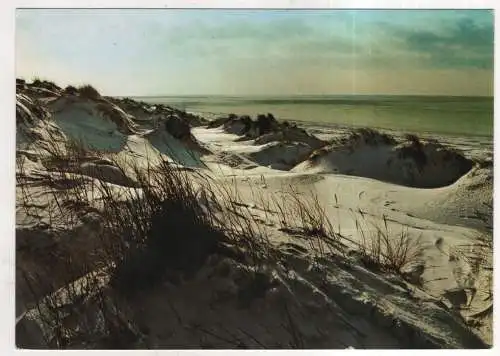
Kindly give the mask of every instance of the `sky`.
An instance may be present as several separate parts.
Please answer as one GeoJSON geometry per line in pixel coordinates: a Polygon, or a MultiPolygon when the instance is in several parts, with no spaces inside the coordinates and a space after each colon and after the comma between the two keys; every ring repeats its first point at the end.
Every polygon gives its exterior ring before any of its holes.
{"type": "Polygon", "coordinates": [[[17,9],[16,14],[16,75],[29,80],[35,77],[51,80],[62,86],[89,83],[106,95],[229,95],[233,96],[254,95],[394,94],[401,95],[466,95],[491,96],[493,92],[493,10],[261,10],[77,9],[17,9]]]}

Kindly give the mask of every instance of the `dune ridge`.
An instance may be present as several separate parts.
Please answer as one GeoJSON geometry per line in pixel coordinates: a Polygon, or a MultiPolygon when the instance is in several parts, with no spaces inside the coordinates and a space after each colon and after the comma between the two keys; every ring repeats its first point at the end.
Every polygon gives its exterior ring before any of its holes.
{"type": "Polygon", "coordinates": [[[16,345],[25,348],[454,348],[489,348],[492,343],[492,161],[473,158],[466,151],[413,135],[390,135],[370,129],[354,129],[336,134],[336,139],[317,138],[311,131],[277,119],[271,113],[255,117],[231,115],[210,120],[163,105],[148,104],[126,98],[103,97],[92,86],[61,88],[48,81],[25,82],[19,78],[16,82],[16,345]]]}
{"type": "Polygon", "coordinates": [[[295,167],[294,171],[298,172],[310,170],[316,173],[327,173],[332,172],[373,178],[397,184],[423,188],[436,188],[450,185],[472,169],[474,162],[466,157],[459,151],[446,147],[438,142],[420,139],[413,135],[407,135],[402,142],[398,142],[391,136],[379,133],[373,130],[360,129],[353,132],[348,137],[313,152],[306,161],[295,167]]]}

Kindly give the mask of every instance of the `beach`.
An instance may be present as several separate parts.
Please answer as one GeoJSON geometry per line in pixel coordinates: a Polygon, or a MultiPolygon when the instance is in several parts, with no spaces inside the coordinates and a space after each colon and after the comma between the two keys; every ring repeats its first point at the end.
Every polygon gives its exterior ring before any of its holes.
{"type": "Polygon", "coordinates": [[[121,343],[127,348],[490,348],[493,341],[492,251],[493,167],[492,102],[485,98],[433,100],[400,98],[398,104],[390,104],[388,98],[336,98],[338,104],[324,103],[311,109],[311,99],[301,105],[265,100],[256,104],[223,105],[200,100],[194,105],[185,99],[167,102],[157,99],[106,97],[87,89],[66,90],[46,81],[28,83],[18,79],[16,110],[16,318],[17,344],[24,347],[111,348],[121,343]]]}

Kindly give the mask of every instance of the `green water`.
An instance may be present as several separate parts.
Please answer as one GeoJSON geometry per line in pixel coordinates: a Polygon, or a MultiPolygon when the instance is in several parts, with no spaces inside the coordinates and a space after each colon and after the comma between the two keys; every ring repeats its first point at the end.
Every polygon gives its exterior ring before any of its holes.
{"type": "Polygon", "coordinates": [[[357,126],[392,129],[400,131],[472,136],[493,136],[493,98],[489,97],[389,96],[312,96],[290,97],[221,97],[207,96],[171,97],[142,97],[138,99],[151,103],[160,103],[169,105],[189,111],[223,114],[232,113],[240,115],[246,114],[254,116],[260,113],[271,113],[279,119],[301,121],[328,125],[357,126]]]}

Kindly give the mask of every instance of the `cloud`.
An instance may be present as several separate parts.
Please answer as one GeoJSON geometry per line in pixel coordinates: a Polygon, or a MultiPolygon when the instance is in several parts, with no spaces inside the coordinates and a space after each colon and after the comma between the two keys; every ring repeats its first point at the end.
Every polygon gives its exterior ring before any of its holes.
{"type": "Polygon", "coordinates": [[[167,34],[159,32],[154,40],[159,48],[168,48],[173,51],[194,57],[198,55],[208,58],[233,58],[238,60],[245,58],[259,60],[265,58],[272,58],[284,60],[296,58],[299,62],[306,58],[322,57],[336,57],[353,51],[350,31],[351,20],[346,12],[339,13],[328,11],[220,11],[218,12],[208,12],[204,15],[200,15],[199,21],[188,26],[180,23],[176,30],[167,34]]]}
{"type": "Polygon", "coordinates": [[[384,23],[377,17],[378,24],[367,16],[361,18],[346,12],[338,14],[302,14],[302,16],[269,16],[263,20],[255,21],[255,15],[243,14],[227,16],[226,20],[217,22],[207,21],[185,32],[180,31],[176,37],[169,39],[169,45],[177,44],[186,53],[193,55],[197,52],[206,57],[222,56],[236,58],[279,60],[288,62],[295,61],[298,65],[308,63],[323,63],[340,68],[374,69],[395,68],[464,69],[491,69],[493,65],[493,20],[485,11],[475,14],[467,11],[467,16],[456,13],[434,11],[420,14],[420,18],[410,11],[406,11],[407,22],[388,21],[386,15],[384,23]]]}
{"type": "Polygon", "coordinates": [[[487,75],[492,77],[493,53],[493,16],[486,11],[372,11],[336,11],[178,10],[41,10],[18,11],[16,25],[16,49],[18,73],[54,76],[65,82],[78,81],[82,78],[94,82],[108,92],[161,93],[259,92],[271,91],[351,92],[355,80],[360,91],[364,86],[377,93],[377,86],[384,92],[400,87],[410,92],[413,85],[416,91],[432,91],[436,86],[436,73],[446,71],[447,75],[440,76],[451,86],[451,74],[470,79],[469,71],[484,82],[487,75]],[[425,70],[433,75],[424,76],[425,70]]]}
{"type": "Polygon", "coordinates": [[[405,48],[414,53],[422,55],[427,65],[438,68],[468,68],[491,69],[493,65],[494,37],[493,23],[480,24],[476,23],[473,19],[465,17],[460,19],[451,25],[441,31],[417,30],[400,30],[396,34],[403,42],[405,48]]]}

